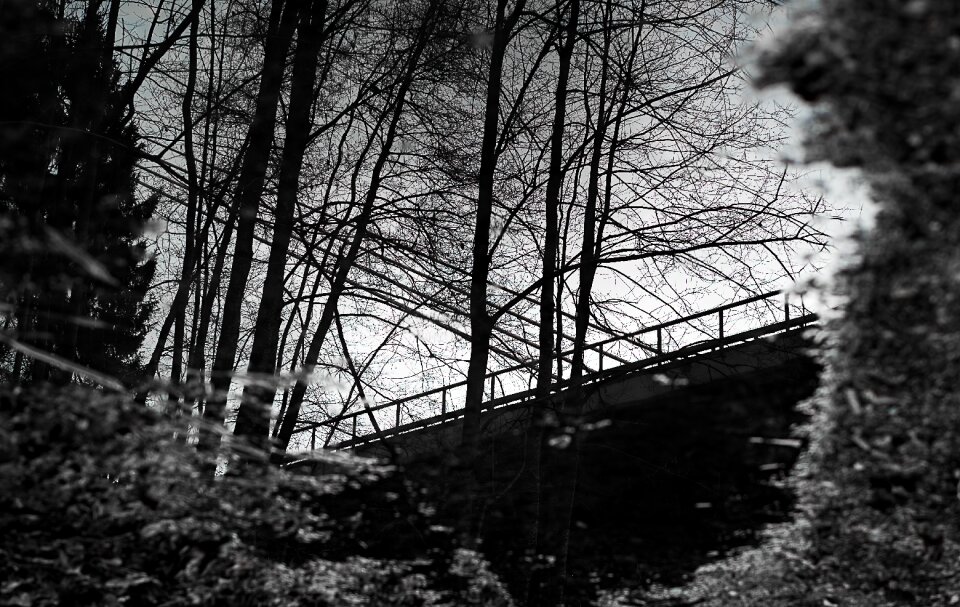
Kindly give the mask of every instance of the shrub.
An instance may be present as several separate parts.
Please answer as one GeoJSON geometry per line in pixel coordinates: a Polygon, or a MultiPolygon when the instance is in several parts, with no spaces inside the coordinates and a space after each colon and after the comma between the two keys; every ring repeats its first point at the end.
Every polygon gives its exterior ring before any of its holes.
{"type": "Polygon", "coordinates": [[[175,438],[174,427],[159,415],[123,397],[77,387],[3,392],[0,404],[0,605],[397,605],[508,605],[511,601],[479,555],[458,547],[451,532],[433,525],[415,487],[387,469],[362,460],[343,460],[344,473],[309,476],[262,468],[211,478],[194,449],[175,438]]]}
{"type": "Polygon", "coordinates": [[[789,32],[761,61],[765,82],[785,82],[817,108],[807,130],[809,159],[862,169],[879,209],[874,226],[855,235],[857,255],[846,260],[830,287],[846,301],[842,316],[825,323],[821,389],[808,405],[814,416],[809,431],[812,446],[795,481],[801,505],[797,523],[774,531],[767,545],[701,571],[692,586],[648,595],[644,601],[692,600],[704,605],[815,606],[960,605],[960,507],[957,482],[960,468],[960,212],[956,198],[960,185],[960,9],[955,2],[880,0],[823,0],[802,11],[789,32]]]}

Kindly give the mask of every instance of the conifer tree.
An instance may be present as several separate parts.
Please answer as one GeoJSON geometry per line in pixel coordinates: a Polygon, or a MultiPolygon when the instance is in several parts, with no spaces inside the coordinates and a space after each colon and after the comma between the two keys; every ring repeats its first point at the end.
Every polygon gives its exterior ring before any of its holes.
{"type": "Polygon", "coordinates": [[[139,153],[137,131],[121,101],[122,88],[105,17],[109,7],[99,0],[59,5],[33,0],[12,0],[0,8],[0,82],[14,83],[0,101],[0,257],[0,293],[8,316],[6,342],[20,346],[6,349],[1,367],[7,379],[15,381],[69,380],[72,374],[68,366],[52,364],[29,353],[30,348],[109,374],[132,379],[152,306],[142,300],[154,271],[154,262],[145,258],[139,231],[156,206],[155,198],[139,201],[135,195],[135,168],[139,153]]]}

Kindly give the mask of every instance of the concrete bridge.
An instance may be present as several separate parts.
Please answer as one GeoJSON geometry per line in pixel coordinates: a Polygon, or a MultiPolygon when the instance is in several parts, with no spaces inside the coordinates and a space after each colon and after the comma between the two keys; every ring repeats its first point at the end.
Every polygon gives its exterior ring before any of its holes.
{"type": "MultiPolygon", "coordinates": [[[[696,387],[700,393],[721,381],[755,379],[808,357],[809,342],[804,336],[805,329],[816,323],[816,316],[808,312],[802,304],[792,304],[779,292],[769,292],[587,345],[593,369],[580,380],[555,382],[550,398],[537,400],[534,388],[507,391],[503,379],[526,373],[530,386],[535,362],[501,369],[488,373],[489,398],[485,401],[482,422],[485,438],[522,430],[534,406],[556,411],[562,417],[561,404],[574,390],[584,401],[578,404],[578,420],[557,419],[560,426],[657,401],[696,387]],[[687,342],[677,338],[678,333],[686,333],[687,342]],[[689,340],[691,334],[707,339],[689,340]]],[[[311,448],[349,449],[361,455],[384,456],[392,452],[404,459],[454,449],[461,439],[463,411],[451,396],[464,388],[466,382],[458,382],[375,406],[362,403],[363,408],[320,421],[302,422],[295,433],[309,433],[311,448]]]]}
{"type": "MultiPolygon", "coordinates": [[[[522,588],[524,572],[533,567],[524,539],[536,528],[546,554],[568,554],[565,593],[587,604],[594,599],[598,580],[621,587],[646,584],[653,579],[669,585],[680,584],[691,571],[736,547],[756,540],[765,524],[786,520],[792,511],[794,497],[781,481],[794,465],[802,443],[792,432],[803,419],[795,404],[810,395],[817,385],[817,366],[808,355],[811,342],[804,334],[817,320],[800,305],[785,305],[781,295],[772,292],[639,330],[622,337],[638,355],[632,361],[613,339],[591,344],[593,371],[577,382],[557,382],[549,398],[537,400],[534,389],[492,392],[505,374],[533,373],[531,369],[514,367],[489,373],[492,397],[484,402],[482,451],[477,469],[484,470],[482,479],[465,478],[456,457],[451,457],[461,440],[463,410],[452,408],[459,383],[299,426],[316,448],[348,449],[366,456],[398,455],[406,478],[427,489],[423,498],[438,506],[437,520],[453,529],[464,510],[482,503],[482,523],[477,531],[490,562],[511,587],[522,588]],[[554,414],[546,444],[529,426],[534,408],[554,414]],[[544,450],[536,468],[526,462],[531,444],[544,450]],[[674,332],[685,327],[697,329],[684,341],[674,332]],[[746,309],[763,312],[737,316],[746,309]]],[[[325,458],[306,458],[291,465],[317,471],[325,468],[325,458]]]]}

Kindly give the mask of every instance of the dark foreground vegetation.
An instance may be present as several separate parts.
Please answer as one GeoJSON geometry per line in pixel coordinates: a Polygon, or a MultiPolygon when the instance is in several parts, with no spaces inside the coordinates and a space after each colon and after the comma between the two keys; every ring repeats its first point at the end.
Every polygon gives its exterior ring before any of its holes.
{"type": "Polygon", "coordinates": [[[960,79],[960,8],[952,2],[824,1],[800,15],[787,38],[762,60],[765,83],[783,82],[820,110],[805,135],[810,158],[862,169],[878,207],[874,226],[861,229],[855,237],[856,249],[826,289],[844,299],[843,315],[826,323],[821,351],[825,369],[818,394],[808,402],[810,447],[793,482],[800,497],[796,523],[774,529],[763,546],[705,570],[690,587],[657,595],[682,605],[823,606],[953,605],[960,603],[960,395],[956,382],[960,375],[960,277],[960,210],[957,199],[960,183],[960,111],[955,101],[960,79]]]}
{"type": "MultiPolygon", "coordinates": [[[[803,441],[790,439],[792,429],[805,419],[795,409],[796,402],[810,395],[816,386],[817,366],[803,357],[776,369],[672,390],[667,395],[596,412],[582,421],[569,446],[555,440],[541,469],[539,492],[531,492],[518,481],[525,467],[523,431],[508,431],[484,441],[482,461],[486,482],[469,490],[483,499],[483,516],[478,530],[482,551],[514,597],[522,597],[530,604],[591,605],[607,592],[652,585],[681,586],[698,567],[757,541],[765,525],[788,521],[794,505],[793,493],[783,482],[794,465],[803,441]],[[538,531],[545,554],[537,555],[525,541],[533,528],[538,531]]],[[[407,477],[419,479],[438,505],[437,518],[456,527],[458,508],[464,507],[463,492],[434,477],[451,455],[434,454],[405,467],[407,477]]]]}
{"type": "Polygon", "coordinates": [[[0,605],[216,605],[220,606],[299,605],[510,605],[509,596],[478,553],[458,547],[454,531],[431,523],[433,508],[415,486],[381,465],[331,457],[341,473],[306,477],[269,468],[243,475],[226,475],[212,482],[197,451],[174,438],[174,425],[126,397],[76,387],[3,392],[0,404],[0,605]]]}

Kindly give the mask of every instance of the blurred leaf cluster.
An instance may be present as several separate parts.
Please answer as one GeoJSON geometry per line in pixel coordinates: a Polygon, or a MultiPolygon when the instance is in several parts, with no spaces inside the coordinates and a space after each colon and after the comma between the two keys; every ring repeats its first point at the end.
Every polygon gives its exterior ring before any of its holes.
{"type": "Polygon", "coordinates": [[[766,84],[783,82],[816,107],[806,127],[808,158],[862,170],[879,208],[874,225],[855,233],[856,255],[844,261],[830,289],[847,301],[841,317],[827,323],[822,336],[824,372],[819,393],[807,404],[813,417],[808,429],[812,447],[802,461],[803,474],[794,479],[800,497],[798,522],[772,530],[766,545],[700,571],[691,586],[647,594],[640,604],[677,604],[826,607],[830,606],[960,605],[960,387],[960,212],[955,195],[960,189],[960,128],[956,104],[960,83],[960,7],[950,2],[875,0],[860,2],[822,0],[796,13],[793,25],[769,53],[760,56],[766,84]]]}
{"type": "Polygon", "coordinates": [[[477,554],[459,547],[449,530],[430,524],[419,490],[387,469],[362,460],[337,464],[337,472],[309,477],[267,467],[210,478],[196,450],[174,438],[174,427],[159,415],[122,397],[78,387],[3,393],[0,409],[0,605],[510,605],[510,597],[477,554]]]}

